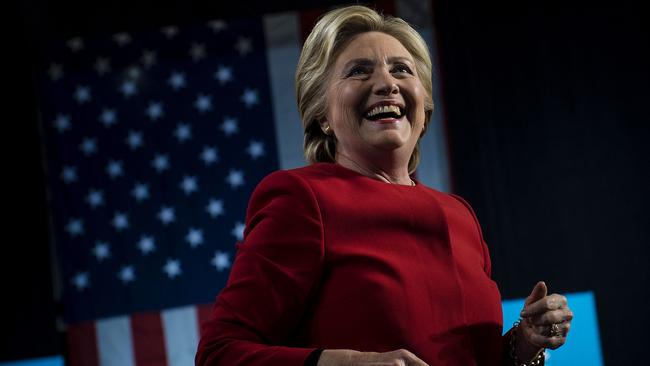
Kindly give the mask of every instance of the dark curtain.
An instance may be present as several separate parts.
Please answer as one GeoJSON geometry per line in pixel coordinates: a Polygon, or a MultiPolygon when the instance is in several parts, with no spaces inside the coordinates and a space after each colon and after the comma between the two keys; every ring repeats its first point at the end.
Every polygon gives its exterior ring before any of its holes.
{"type": "Polygon", "coordinates": [[[434,15],[437,26],[450,148],[455,191],[469,200],[477,212],[491,251],[494,276],[505,298],[526,296],[537,280],[545,280],[551,292],[594,291],[606,365],[632,364],[645,357],[645,346],[650,318],[645,310],[649,305],[650,185],[650,119],[647,114],[650,101],[650,44],[647,13],[639,6],[624,6],[611,1],[608,7],[558,5],[542,2],[503,6],[490,2],[473,6],[457,1],[435,1],[434,15]]]}

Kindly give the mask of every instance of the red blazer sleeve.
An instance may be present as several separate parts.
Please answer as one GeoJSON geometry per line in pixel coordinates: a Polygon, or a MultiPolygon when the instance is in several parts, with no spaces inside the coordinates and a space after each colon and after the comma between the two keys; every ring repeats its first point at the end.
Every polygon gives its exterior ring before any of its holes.
{"type": "Polygon", "coordinates": [[[322,222],[316,197],[306,181],[290,172],[280,171],[270,175],[261,182],[253,193],[248,208],[243,242],[236,245],[237,251],[228,282],[216,299],[211,318],[202,325],[201,336],[195,361],[196,366],[219,365],[281,365],[286,366],[303,365],[308,356],[316,348],[299,348],[283,346],[302,318],[307,302],[322,272],[324,253],[322,222]]]}

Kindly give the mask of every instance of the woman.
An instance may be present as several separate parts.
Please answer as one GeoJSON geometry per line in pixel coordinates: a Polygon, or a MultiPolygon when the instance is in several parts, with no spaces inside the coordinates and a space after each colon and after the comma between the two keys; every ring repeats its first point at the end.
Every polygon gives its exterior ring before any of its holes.
{"type": "Polygon", "coordinates": [[[410,177],[418,163],[418,141],[424,133],[433,109],[430,59],[425,43],[413,29],[400,19],[384,17],[365,7],[353,6],[329,12],[319,21],[304,44],[296,75],[298,103],[305,131],[305,153],[312,166],[270,174],[258,185],[249,203],[244,241],[237,244],[237,255],[227,284],[217,298],[211,319],[203,325],[196,365],[504,365],[543,364],[543,348],[557,348],[563,344],[573,316],[562,295],[547,295],[543,281],[536,285],[526,302],[521,321],[502,338],[502,317],[499,291],[490,277],[490,257],[475,217],[469,205],[460,198],[430,189],[410,177]]]}

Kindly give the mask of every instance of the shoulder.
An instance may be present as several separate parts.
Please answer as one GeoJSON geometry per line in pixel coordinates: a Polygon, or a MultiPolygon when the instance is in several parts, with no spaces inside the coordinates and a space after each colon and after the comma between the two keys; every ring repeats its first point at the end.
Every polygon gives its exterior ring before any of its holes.
{"type": "Polygon", "coordinates": [[[248,213],[249,215],[266,207],[274,207],[280,209],[296,211],[319,211],[319,206],[313,186],[314,180],[316,180],[324,173],[315,166],[307,166],[301,168],[286,170],[278,170],[271,173],[261,180],[253,192],[249,204],[248,213]]]}
{"type": "Polygon", "coordinates": [[[477,216],[474,210],[467,200],[460,196],[455,194],[449,193],[448,196],[453,199],[460,203],[464,208],[471,216],[482,239],[483,239],[483,235],[481,227],[477,216]]]}

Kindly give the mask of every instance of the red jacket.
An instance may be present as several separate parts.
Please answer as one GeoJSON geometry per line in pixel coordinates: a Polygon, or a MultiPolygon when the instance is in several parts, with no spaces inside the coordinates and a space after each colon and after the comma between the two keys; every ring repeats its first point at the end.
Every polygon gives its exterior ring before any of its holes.
{"type": "Polygon", "coordinates": [[[477,221],[469,205],[460,198],[431,189],[419,183],[415,186],[394,185],[375,180],[335,164],[320,163],[299,169],[274,172],[261,182],[253,194],[248,208],[244,241],[237,244],[237,254],[226,286],[217,297],[211,319],[203,325],[196,361],[196,365],[265,365],[300,366],[315,348],[385,352],[405,347],[430,365],[497,365],[501,363],[502,316],[499,290],[490,277],[490,258],[477,221]]]}

